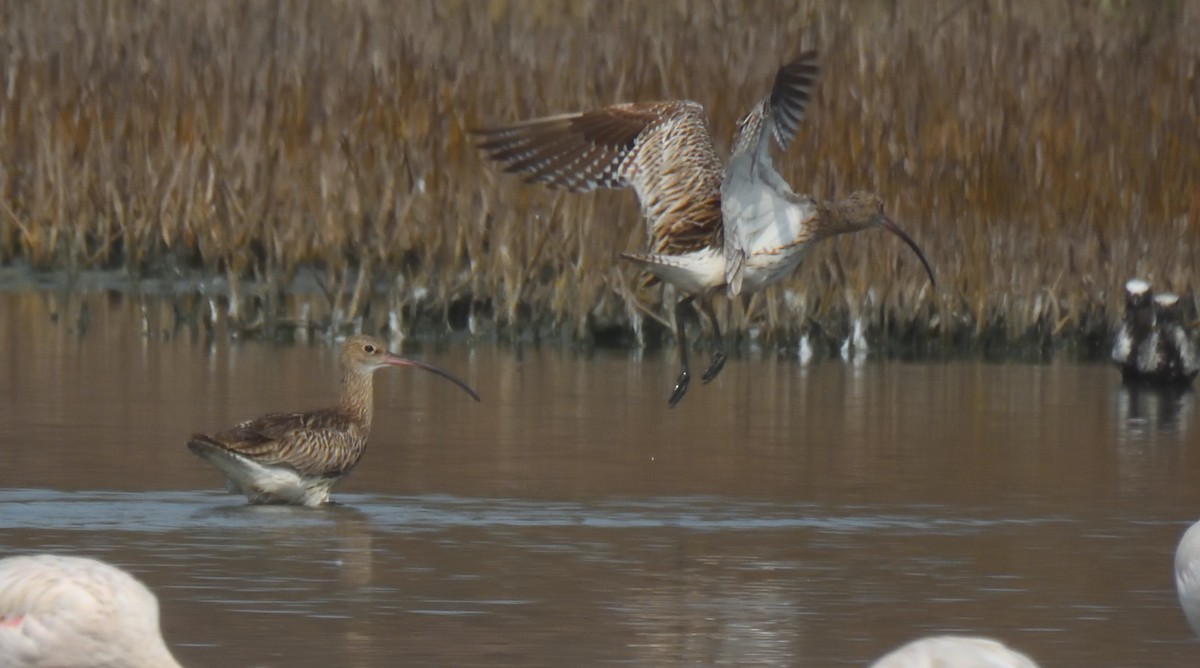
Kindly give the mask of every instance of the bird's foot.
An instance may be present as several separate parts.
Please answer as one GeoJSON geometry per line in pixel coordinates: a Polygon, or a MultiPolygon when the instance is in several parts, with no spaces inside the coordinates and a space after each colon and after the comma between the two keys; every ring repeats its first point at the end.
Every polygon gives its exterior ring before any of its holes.
{"type": "Polygon", "coordinates": [[[726,360],[726,354],[722,351],[717,351],[712,356],[709,367],[702,376],[702,382],[706,384],[715,379],[722,369],[726,360]]]}
{"type": "Polygon", "coordinates": [[[690,379],[690,373],[684,368],[678,377],[674,388],[671,394],[668,402],[669,408],[674,408],[679,401],[683,398],[687,391],[690,379]]]}

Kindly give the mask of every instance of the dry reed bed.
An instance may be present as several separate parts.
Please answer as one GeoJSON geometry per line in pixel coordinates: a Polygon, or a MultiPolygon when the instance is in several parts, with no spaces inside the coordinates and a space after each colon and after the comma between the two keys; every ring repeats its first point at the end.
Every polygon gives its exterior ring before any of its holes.
{"type": "Polygon", "coordinates": [[[982,342],[1102,341],[1120,312],[1120,283],[1135,274],[1196,300],[1200,252],[1200,88],[1197,77],[1200,2],[1045,4],[1034,0],[836,3],[456,1],[432,2],[62,2],[0,4],[0,259],[50,269],[120,268],[136,276],[221,276],[233,317],[247,326],[296,319],[304,308],[312,322],[336,325],[366,313],[369,327],[453,326],[483,333],[662,338],[662,293],[641,289],[636,273],[614,261],[616,251],[641,247],[642,224],[631,192],[574,197],[523,185],[484,166],[465,131],[472,127],[623,101],[687,97],[706,103],[719,144],[726,147],[736,119],[768,88],[775,66],[808,45],[822,50],[823,76],[797,142],[777,165],[798,190],[829,197],[873,189],[925,250],[941,282],[932,290],[914,257],[898,240],[878,232],[841,238],[814,252],[794,279],[744,304],[720,304],[732,330],[787,343],[812,330],[838,339],[858,317],[878,339],[924,345],[982,342]],[[299,297],[287,290],[300,271],[316,274],[325,297],[299,297]]]}

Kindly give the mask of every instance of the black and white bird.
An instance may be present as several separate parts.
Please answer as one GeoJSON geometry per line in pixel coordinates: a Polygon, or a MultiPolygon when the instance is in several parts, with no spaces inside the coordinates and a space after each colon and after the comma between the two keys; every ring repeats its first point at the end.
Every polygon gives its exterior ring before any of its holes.
{"type": "Polygon", "coordinates": [[[1120,370],[1125,383],[1174,387],[1189,385],[1200,370],[1196,347],[1189,337],[1183,321],[1181,299],[1173,293],[1152,294],[1148,281],[1134,278],[1125,283],[1125,315],[1114,339],[1111,357],[1120,370]]]}

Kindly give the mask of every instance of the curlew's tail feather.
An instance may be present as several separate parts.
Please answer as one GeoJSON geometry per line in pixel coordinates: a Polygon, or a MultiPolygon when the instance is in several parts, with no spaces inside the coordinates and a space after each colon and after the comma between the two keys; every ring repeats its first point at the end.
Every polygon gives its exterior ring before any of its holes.
{"type": "Polygon", "coordinates": [[[636,265],[686,294],[695,295],[702,295],[724,285],[724,274],[725,264],[718,248],[707,248],[702,250],[679,255],[647,253],[621,253],[620,257],[636,265]]]}

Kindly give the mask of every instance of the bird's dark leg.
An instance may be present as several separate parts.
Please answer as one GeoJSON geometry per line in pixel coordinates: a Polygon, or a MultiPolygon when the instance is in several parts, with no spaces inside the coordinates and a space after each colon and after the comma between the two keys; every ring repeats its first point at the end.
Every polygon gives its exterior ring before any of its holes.
{"type": "Polygon", "coordinates": [[[669,407],[673,408],[684,396],[688,388],[690,377],[688,366],[688,357],[684,324],[687,308],[693,301],[694,297],[688,296],[678,302],[675,308],[676,336],[679,352],[681,369],[675,385],[668,402],[669,407]]]}
{"type": "Polygon", "coordinates": [[[723,368],[726,358],[724,343],[715,311],[710,300],[701,300],[701,310],[708,319],[713,329],[714,336],[716,340],[716,347],[713,353],[709,366],[702,377],[702,382],[706,384],[713,380],[723,368]]]}

